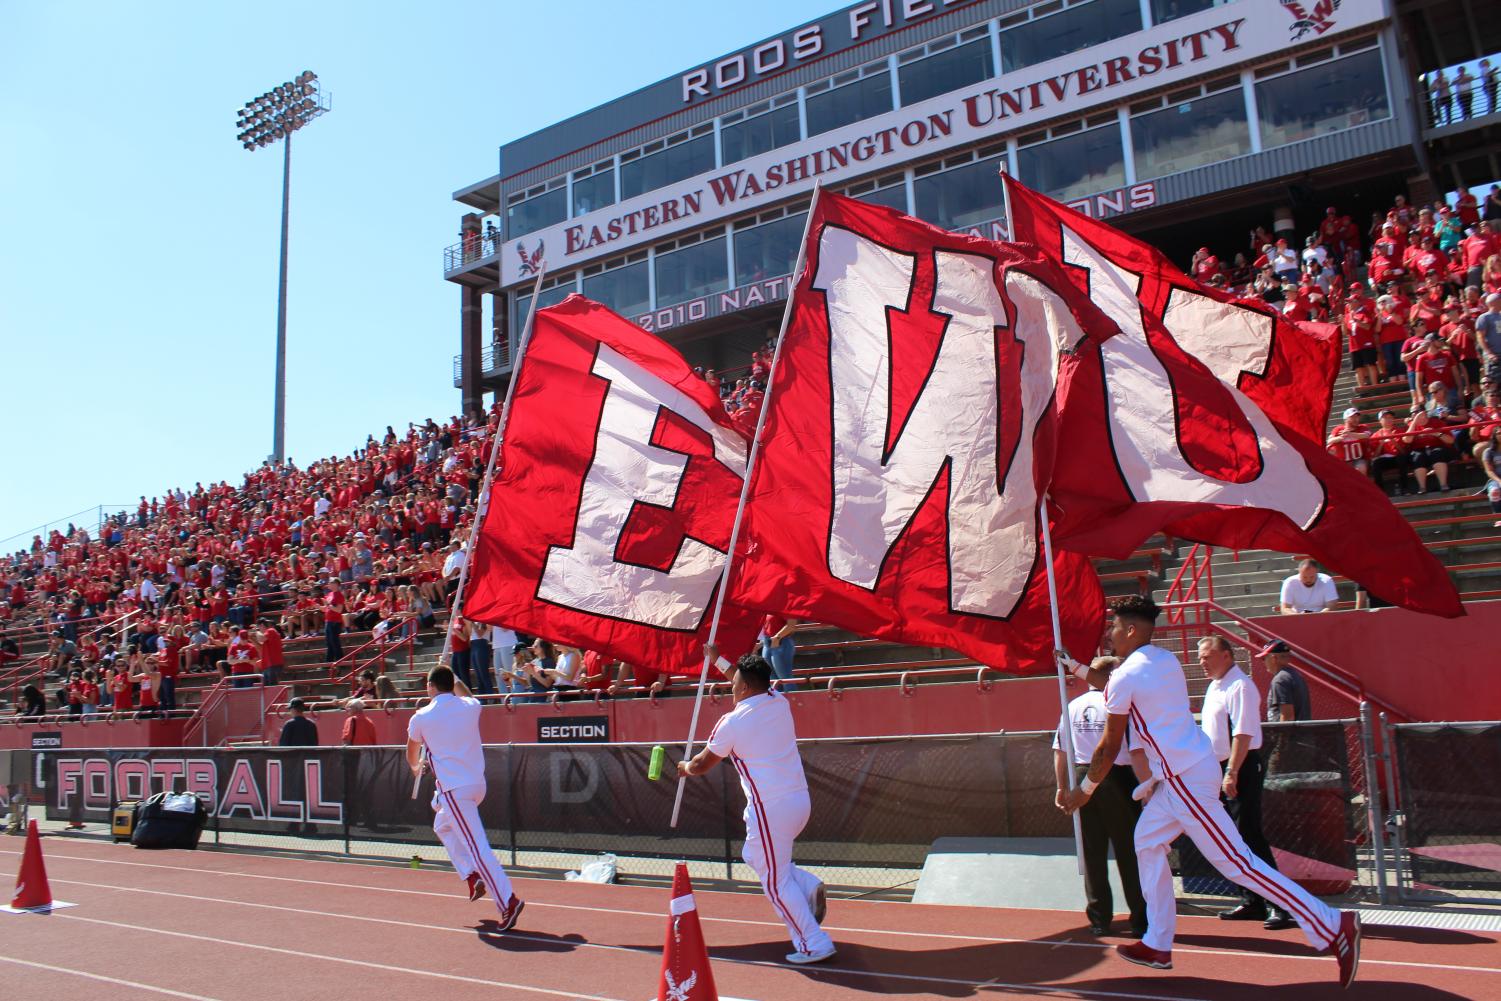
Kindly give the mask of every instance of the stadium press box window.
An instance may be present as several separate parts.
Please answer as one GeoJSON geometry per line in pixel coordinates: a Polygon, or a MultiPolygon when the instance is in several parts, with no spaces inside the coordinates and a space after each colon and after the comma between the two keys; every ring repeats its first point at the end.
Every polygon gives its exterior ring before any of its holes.
{"type": "Polygon", "coordinates": [[[1271,148],[1388,118],[1390,111],[1380,51],[1374,48],[1363,52],[1302,68],[1310,59],[1305,55],[1299,59],[1300,68],[1286,74],[1262,80],[1256,84],[1256,97],[1263,148],[1271,148]]]}
{"type": "Polygon", "coordinates": [[[1031,146],[1022,147],[1018,152],[1017,169],[1019,178],[1028,185],[1058,200],[1066,201],[1123,186],[1126,179],[1123,149],[1119,123],[1112,123],[1031,146]]]}
{"type": "Polygon", "coordinates": [[[960,166],[916,177],[913,184],[916,217],[945,229],[960,230],[1000,217],[1004,214],[1001,185],[997,175],[1002,156],[997,155],[960,166]]]}
{"type": "Polygon", "coordinates": [[[583,278],[583,294],[589,298],[598,301],[624,316],[631,316],[651,310],[649,262],[644,259],[638,262],[583,278]]]}
{"type": "Polygon", "coordinates": [[[1251,137],[1244,93],[1236,82],[1234,89],[1179,103],[1130,119],[1130,126],[1137,180],[1152,179],[1243,155],[1251,151],[1251,137]]]}
{"type": "Polygon", "coordinates": [[[721,236],[664,253],[655,254],[656,307],[662,308],[728,288],[727,239],[721,236]]]}

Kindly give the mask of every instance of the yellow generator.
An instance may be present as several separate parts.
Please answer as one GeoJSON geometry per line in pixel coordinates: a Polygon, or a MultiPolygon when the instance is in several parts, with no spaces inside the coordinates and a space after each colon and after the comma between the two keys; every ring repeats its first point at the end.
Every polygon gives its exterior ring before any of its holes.
{"type": "Polygon", "coordinates": [[[112,812],[111,832],[114,842],[129,841],[133,834],[137,801],[122,801],[116,805],[112,812]]]}

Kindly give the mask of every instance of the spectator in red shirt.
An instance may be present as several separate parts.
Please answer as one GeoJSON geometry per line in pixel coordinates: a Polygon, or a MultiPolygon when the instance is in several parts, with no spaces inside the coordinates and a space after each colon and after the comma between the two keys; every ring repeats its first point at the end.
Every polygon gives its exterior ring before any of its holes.
{"type": "Polygon", "coordinates": [[[1417,481],[1419,493],[1429,493],[1429,473],[1436,477],[1439,492],[1448,492],[1449,463],[1458,459],[1452,435],[1431,423],[1427,411],[1419,410],[1410,417],[1408,425],[1408,462],[1417,481]]]}
{"type": "Polygon", "coordinates": [[[334,582],[324,600],[323,610],[324,615],[325,656],[327,662],[331,664],[341,660],[343,656],[341,637],[343,629],[343,615],[345,603],[342,587],[338,582],[334,582]]]}
{"type": "Polygon", "coordinates": [[[1449,410],[1458,410],[1461,394],[1465,387],[1465,375],[1462,367],[1437,334],[1429,334],[1425,339],[1423,352],[1417,356],[1417,382],[1420,387],[1427,387],[1436,381],[1445,386],[1449,410]]]}
{"type": "Polygon", "coordinates": [[[265,621],[254,637],[260,648],[261,670],[264,685],[274,685],[278,683],[280,675],[285,667],[285,659],[282,634],[270,623],[265,621]]]}
{"type": "Polygon", "coordinates": [[[365,715],[365,702],[359,698],[352,698],[344,705],[348,714],[341,733],[341,741],[344,746],[374,746],[377,742],[377,735],[374,725],[365,715]]]}
{"type": "Polygon", "coordinates": [[[109,683],[113,704],[113,709],[116,714],[132,712],[134,708],[134,687],[128,667],[125,662],[121,661],[115,664],[109,683]]]}
{"type": "Polygon", "coordinates": [[[1390,295],[1383,295],[1377,301],[1376,317],[1378,333],[1378,346],[1382,356],[1384,368],[1384,376],[1387,380],[1402,379],[1406,374],[1406,366],[1401,359],[1403,341],[1407,338],[1407,330],[1403,315],[1398,309],[1395,300],[1390,295]]]}
{"type": "Polygon", "coordinates": [[[1368,451],[1371,435],[1361,421],[1358,409],[1352,407],[1345,410],[1343,415],[1344,421],[1332,431],[1326,443],[1326,449],[1337,458],[1348,463],[1362,473],[1366,473],[1368,469],[1368,451]]]}
{"type": "Polygon", "coordinates": [[[1377,339],[1378,327],[1377,320],[1368,300],[1358,299],[1351,302],[1346,312],[1345,323],[1349,340],[1351,369],[1356,373],[1357,387],[1366,388],[1374,386],[1378,381],[1377,362],[1378,356],[1377,339]]]}

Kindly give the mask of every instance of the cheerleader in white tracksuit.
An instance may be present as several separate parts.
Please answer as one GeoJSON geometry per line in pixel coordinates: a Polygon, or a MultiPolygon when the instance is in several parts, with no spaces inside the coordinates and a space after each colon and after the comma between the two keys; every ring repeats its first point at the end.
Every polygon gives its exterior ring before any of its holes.
{"type": "MultiPolygon", "coordinates": [[[[786,957],[789,962],[801,964],[822,962],[835,954],[834,944],[820,926],[825,906],[824,886],[816,877],[792,864],[793,843],[810,818],[810,800],[787,698],[771,689],[772,668],[758,655],[749,653],[730,669],[735,708],[717,722],[704,749],[691,760],[677,764],[680,776],[702,775],[727,757],[738,771],[746,799],[744,860],[757,874],[772,905],[789,930],[795,951],[786,957]]],[[[732,667],[710,647],[709,654],[724,670],[732,667]]]]}

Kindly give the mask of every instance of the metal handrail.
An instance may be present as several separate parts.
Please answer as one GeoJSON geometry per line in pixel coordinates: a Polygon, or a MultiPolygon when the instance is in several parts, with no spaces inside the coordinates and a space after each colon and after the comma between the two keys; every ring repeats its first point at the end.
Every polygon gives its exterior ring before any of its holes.
{"type": "Polygon", "coordinates": [[[499,231],[490,237],[478,230],[472,237],[466,237],[444,249],[444,269],[446,275],[499,254],[504,242],[499,231]]]}
{"type": "MultiPolygon", "coordinates": [[[[1408,715],[1383,699],[1368,692],[1359,678],[1351,674],[1320,655],[1212,601],[1180,602],[1184,606],[1197,606],[1209,614],[1223,617],[1244,629],[1248,637],[1258,635],[1266,642],[1277,640],[1286,643],[1291,653],[1310,669],[1313,676],[1357,704],[1365,700],[1384,712],[1406,719],[1408,715]]],[[[1249,649],[1254,649],[1254,644],[1218,623],[1206,620],[1203,627],[1249,649]]]]}

